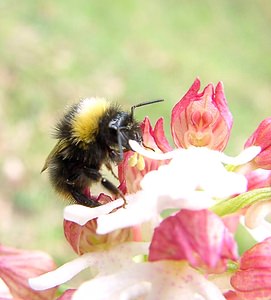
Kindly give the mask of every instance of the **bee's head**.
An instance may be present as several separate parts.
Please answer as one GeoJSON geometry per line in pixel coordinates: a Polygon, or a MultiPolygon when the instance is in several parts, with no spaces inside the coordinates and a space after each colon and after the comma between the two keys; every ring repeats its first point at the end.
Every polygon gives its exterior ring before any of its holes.
{"type": "Polygon", "coordinates": [[[109,123],[109,129],[111,132],[117,139],[115,142],[117,142],[118,149],[120,158],[121,161],[123,157],[123,152],[127,151],[132,149],[129,143],[129,140],[133,140],[137,142],[142,145],[143,141],[141,129],[139,124],[134,118],[134,110],[138,107],[163,101],[164,100],[153,100],[155,101],[144,102],[136,105],[132,107],[130,113],[124,112],[119,112],[113,117],[109,123]]]}
{"type": "Polygon", "coordinates": [[[142,135],[140,127],[138,122],[134,120],[133,115],[126,112],[119,112],[109,123],[109,128],[111,133],[114,138],[115,142],[119,149],[121,155],[123,151],[132,150],[129,144],[129,140],[134,140],[141,144],[142,142],[142,135]]]}

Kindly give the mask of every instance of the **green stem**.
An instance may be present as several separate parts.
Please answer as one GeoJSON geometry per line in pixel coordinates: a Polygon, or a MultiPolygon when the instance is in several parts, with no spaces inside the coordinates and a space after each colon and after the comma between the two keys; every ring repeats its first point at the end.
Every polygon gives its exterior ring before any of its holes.
{"type": "Polygon", "coordinates": [[[259,201],[264,201],[271,200],[271,188],[267,187],[269,188],[254,189],[256,190],[249,191],[232,198],[224,200],[221,201],[210,208],[213,212],[220,216],[222,216],[234,213],[243,208],[251,205],[259,201]]]}

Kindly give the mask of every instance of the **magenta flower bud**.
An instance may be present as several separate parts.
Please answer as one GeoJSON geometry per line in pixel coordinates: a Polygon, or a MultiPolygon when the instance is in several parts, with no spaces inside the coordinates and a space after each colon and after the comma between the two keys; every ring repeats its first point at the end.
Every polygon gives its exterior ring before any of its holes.
{"type": "Polygon", "coordinates": [[[241,258],[239,270],[232,276],[231,280],[231,284],[234,288],[237,294],[242,299],[252,300],[257,299],[271,299],[271,238],[267,238],[262,242],[257,244],[253,247],[244,253],[241,258]]]}
{"type": "Polygon", "coordinates": [[[200,85],[200,80],[197,78],[184,96],[175,106],[172,111],[171,124],[171,129],[174,142],[177,147],[188,148],[189,146],[206,147],[215,150],[222,151],[227,144],[232,126],[233,120],[227,104],[222,83],[220,81],[214,90],[213,84],[208,84],[203,91],[204,92],[199,93],[200,85]]]}
{"type": "Polygon", "coordinates": [[[269,117],[261,122],[257,129],[254,132],[246,142],[245,144],[245,148],[252,146],[260,146],[261,148],[261,152],[255,157],[253,161],[257,168],[267,169],[270,170],[271,168],[271,117],[269,117]]]}

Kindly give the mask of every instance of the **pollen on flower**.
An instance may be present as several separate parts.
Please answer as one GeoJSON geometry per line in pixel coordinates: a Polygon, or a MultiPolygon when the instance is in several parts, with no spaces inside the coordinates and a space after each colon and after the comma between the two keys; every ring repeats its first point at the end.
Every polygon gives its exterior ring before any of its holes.
{"type": "Polygon", "coordinates": [[[138,167],[136,168],[140,171],[144,170],[145,166],[145,162],[143,156],[135,152],[129,159],[128,162],[129,166],[134,167],[138,167]]]}
{"type": "Polygon", "coordinates": [[[141,171],[145,168],[145,161],[142,155],[139,155],[138,158],[137,168],[141,171]]]}
{"type": "Polygon", "coordinates": [[[134,167],[136,166],[137,162],[137,153],[135,152],[129,159],[128,161],[129,165],[129,166],[134,167]]]}

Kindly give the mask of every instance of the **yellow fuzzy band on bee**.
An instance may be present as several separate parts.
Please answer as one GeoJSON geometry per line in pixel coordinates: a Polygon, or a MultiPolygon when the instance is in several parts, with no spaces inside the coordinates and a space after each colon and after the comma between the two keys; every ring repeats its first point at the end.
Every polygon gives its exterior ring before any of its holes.
{"type": "Polygon", "coordinates": [[[78,142],[89,143],[95,140],[95,136],[97,132],[100,118],[104,115],[106,111],[110,104],[103,98],[86,98],[80,102],[75,115],[72,121],[72,135],[74,139],[78,142]]]}

